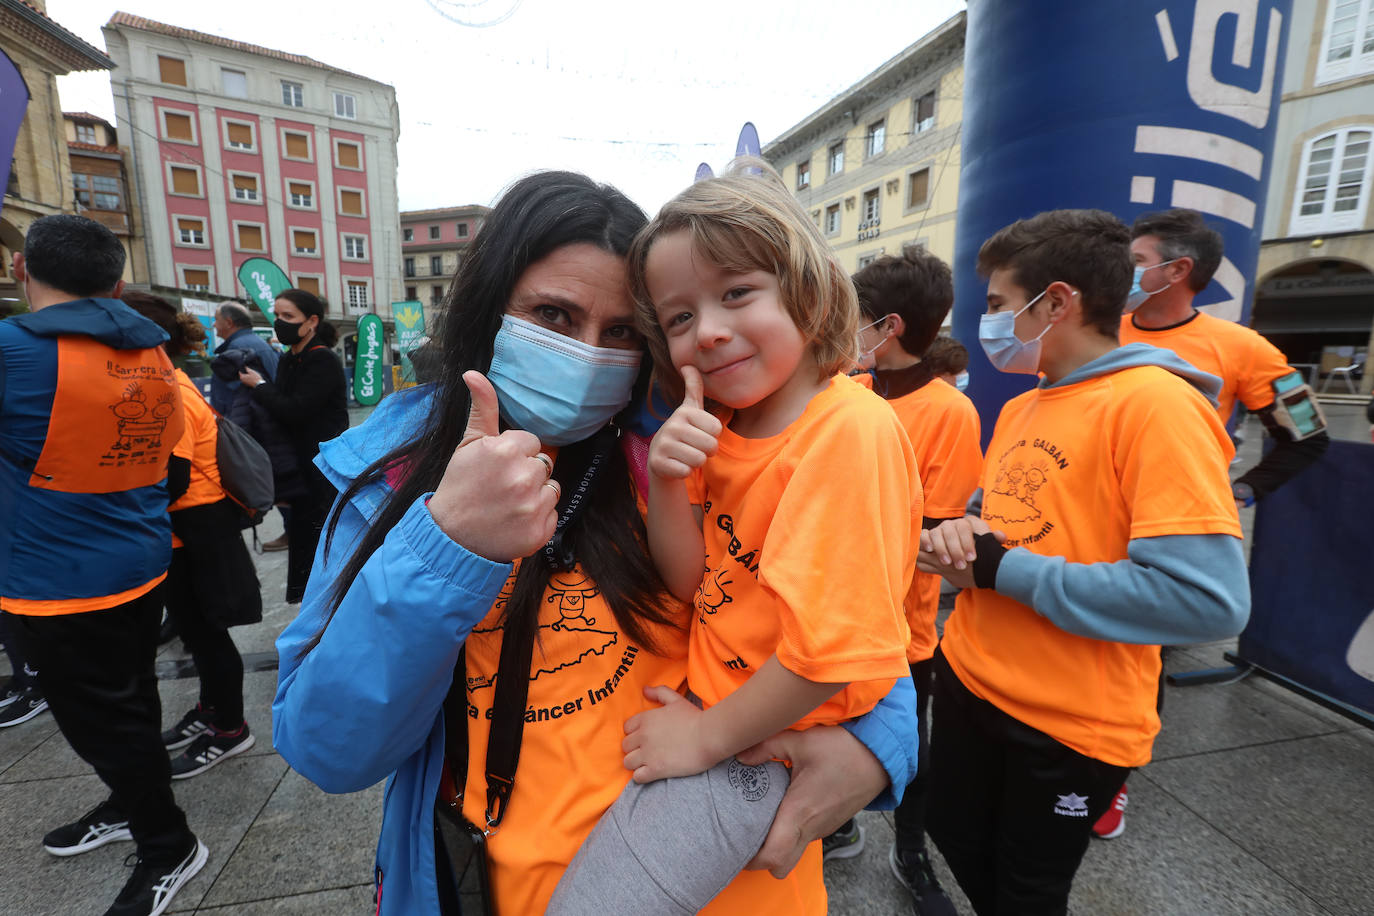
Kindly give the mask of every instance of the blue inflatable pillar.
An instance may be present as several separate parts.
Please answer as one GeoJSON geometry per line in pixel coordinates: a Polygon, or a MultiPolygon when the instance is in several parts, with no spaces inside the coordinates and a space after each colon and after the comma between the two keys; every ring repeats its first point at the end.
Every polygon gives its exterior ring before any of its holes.
{"type": "Polygon", "coordinates": [[[1112,211],[1129,224],[1142,212],[1179,207],[1199,209],[1225,237],[1226,259],[1196,302],[1221,317],[1248,323],[1258,258],[1266,187],[1270,172],[1292,0],[1129,0],[1107,3],[1064,3],[1053,0],[968,0],[961,177],[954,267],[956,286],[953,331],[971,352],[969,394],[981,413],[985,446],[1003,402],[1033,385],[1032,376],[1001,374],[988,363],[977,341],[978,318],[985,310],[986,282],[976,275],[976,256],[982,243],[1002,226],[1048,209],[1095,208],[1112,211]]]}

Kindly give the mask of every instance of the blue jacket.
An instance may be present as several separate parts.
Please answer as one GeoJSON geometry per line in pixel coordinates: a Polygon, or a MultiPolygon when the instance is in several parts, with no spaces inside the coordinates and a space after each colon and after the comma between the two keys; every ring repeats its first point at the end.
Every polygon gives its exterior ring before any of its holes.
{"type": "MultiPolygon", "coordinates": [[[[118,414],[107,414],[110,426],[90,429],[91,437],[105,435],[113,453],[123,446],[156,466],[143,475],[157,483],[111,492],[87,492],[31,486],[31,472],[47,442],[59,380],[58,367],[59,339],[83,336],[110,348],[111,369],[117,371],[123,353],[136,362],[148,355],[136,353],[158,347],[168,337],[158,326],[115,299],[85,299],[58,304],[0,321],[0,520],[0,599],[60,603],[64,608],[40,613],[67,613],[88,608],[94,599],[120,595],[150,583],[167,571],[171,554],[171,529],[167,512],[166,461],[176,438],[164,435],[162,444],[115,445],[118,414]]],[[[92,392],[103,392],[117,402],[125,380],[101,379],[99,371],[74,383],[92,392]]],[[[167,379],[148,379],[149,405],[176,387],[166,358],[167,379]]]]}
{"type": "MultiPolygon", "coordinates": [[[[234,348],[247,350],[257,355],[265,370],[265,378],[270,381],[275,380],[277,365],[282,353],[249,328],[240,328],[233,333],[215,349],[215,355],[234,348]]],[[[210,403],[219,413],[227,415],[230,410],[235,391],[241,388],[241,383],[236,380],[224,380],[212,374],[211,382],[210,403]]]]}
{"type": "MultiPolygon", "coordinates": [[[[490,609],[513,567],[473,555],[444,534],[419,498],[360,572],[317,647],[302,659],[301,650],[323,627],[327,591],[388,492],[381,482],[359,493],[342,511],[330,551],[322,538],[300,614],[278,637],[279,685],[273,705],[273,744],[291,766],[327,792],[356,792],[388,777],[376,863],[383,878],[382,914],[438,915],[433,839],[433,812],[444,756],[444,702],[462,641],[490,609]]],[[[322,445],[316,464],[340,491],[372,462],[414,434],[428,413],[430,386],[391,394],[363,424],[322,445]]],[[[873,712],[847,727],[872,751],[888,772],[893,786],[873,806],[893,808],[916,770],[915,691],[906,677],[873,712]]]]}

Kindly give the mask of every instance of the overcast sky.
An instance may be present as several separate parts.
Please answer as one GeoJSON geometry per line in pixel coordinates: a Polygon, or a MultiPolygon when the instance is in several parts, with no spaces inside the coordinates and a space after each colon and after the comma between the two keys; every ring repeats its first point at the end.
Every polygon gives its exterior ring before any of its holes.
{"type": "MultiPolygon", "coordinates": [[[[504,185],[537,168],[572,168],[618,186],[651,213],[691,180],[699,161],[719,170],[730,159],[742,123],[754,121],[764,145],[965,6],[963,0],[863,0],[859,2],[698,0],[395,0],[389,2],[248,0],[188,3],[182,0],[48,0],[49,16],[103,50],[101,27],[117,9],[161,22],[300,54],[395,86],[400,113],[399,190],[401,210],[493,202],[504,185]]],[[[59,77],[62,106],[114,118],[107,73],[59,77]]]]}

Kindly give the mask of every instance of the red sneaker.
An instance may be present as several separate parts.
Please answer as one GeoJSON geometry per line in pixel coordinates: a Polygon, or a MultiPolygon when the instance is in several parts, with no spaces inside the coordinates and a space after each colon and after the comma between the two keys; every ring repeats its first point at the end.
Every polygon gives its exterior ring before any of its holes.
{"type": "Polygon", "coordinates": [[[1112,839],[1124,834],[1125,826],[1124,813],[1128,803],[1127,787],[1124,783],[1114,798],[1111,805],[1093,827],[1094,835],[1102,839],[1112,839]]]}

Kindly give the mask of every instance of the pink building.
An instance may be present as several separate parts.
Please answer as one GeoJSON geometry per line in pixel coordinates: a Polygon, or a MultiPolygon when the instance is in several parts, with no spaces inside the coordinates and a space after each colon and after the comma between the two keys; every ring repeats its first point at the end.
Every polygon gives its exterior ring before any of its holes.
{"type": "Polygon", "coordinates": [[[398,111],[392,86],[297,55],[188,30],[117,11],[104,28],[107,48],[118,66],[112,76],[120,138],[128,143],[146,226],[151,283],[236,297],[246,294],[236,277],[238,266],[251,257],[268,257],[282,267],[294,284],[327,298],[333,317],[358,316],[372,311],[389,318],[389,302],[399,297],[399,223],[396,186],[398,111]]]}

